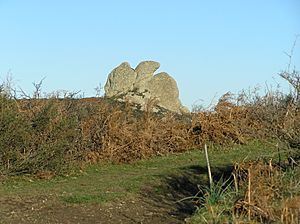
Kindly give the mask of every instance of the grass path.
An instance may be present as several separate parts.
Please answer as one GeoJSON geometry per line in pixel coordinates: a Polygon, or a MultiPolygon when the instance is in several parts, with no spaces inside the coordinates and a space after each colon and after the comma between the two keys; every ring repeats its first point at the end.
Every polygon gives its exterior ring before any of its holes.
{"type": "MultiPolygon", "coordinates": [[[[192,196],[197,190],[197,184],[206,184],[207,180],[204,153],[198,149],[181,154],[159,157],[131,164],[115,165],[96,165],[90,166],[80,173],[66,177],[57,177],[50,180],[41,180],[30,177],[9,178],[0,182],[0,223],[151,223],[155,222],[166,223],[179,223],[194,210],[190,202],[174,203],[183,197],[192,196]]],[[[222,175],[234,162],[261,157],[271,158],[276,154],[275,147],[271,144],[261,144],[256,141],[248,145],[236,147],[229,150],[223,149],[210,149],[210,158],[213,175],[222,175]]]]}

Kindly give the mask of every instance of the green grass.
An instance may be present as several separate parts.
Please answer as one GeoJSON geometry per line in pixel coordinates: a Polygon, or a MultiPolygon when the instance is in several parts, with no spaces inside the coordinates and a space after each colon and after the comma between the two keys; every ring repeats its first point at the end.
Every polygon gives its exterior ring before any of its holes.
{"type": "MultiPolygon", "coordinates": [[[[199,192],[203,192],[198,199],[201,203],[194,215],[186,220],[188,224],[209,223],[240,223],[249,222],[248,217],[236,217],[233,213],[234,206],[237,200],[243,198],[245,193],[243,190],[236,192],[233,181],[233,180],[221,178],[215,181],[211,187],[207,186],[202,186],[199,192]]],[[[261,159],[267,162],[267,164],[272,160],[273,164],[278,164],[279,160],[278,150],[276,148],[274,143],[270,143],[252,142],[251,144],[235,149],[242,152],[239,156],[232,151],[229,158],[219,157],[224,159],[222,163],[226,163],[230,160],[232,165],[237,161],[241,161],[242,156],[246,156],[244,161],[256,159],[261,159]]],[[[277,193],[284,199],[291,198],[300,194],[299,188],[300,184],[299,167],[289,168],[280,170],[282,176],[274,182],[279,181],[279,185],[282,184],[280,192],[277,193]]],[[[282,149],[280,153],[281,162],[286,162],[286,160],[289,156],[291,151],[282,149]]],[[[278,210],[280,214],[282,207],[278,206],[280,201],[276,200],[272,206],[273,208],[278,210]]],[[[213,166],[222,161],[214,159],[218,154],[214,153],[211,156],[215,162],[213,166]]],[[[262,223],[253,218],[250,223],[262,223]]]]}
{"type": "MultiPolygon", "coordinates": [[[[121,200],[124,198],[133,197],[140,193],[144,186],[153,186],[155,192],[161,192],[158,186],[161,181],[168,175],[180,175],[187,167],[199,165],[205,167],[206,165],[204,154],[202,150],[193,150],[185,153],[160,157],[156,157],[148,160],[140,161],[130,164],[125,164],[115,165],[111,164],[101,165],[101,164],[89,166],[82,171],[67,177],[56,177],[50,180],[39,180],[31,176],[11,177],[6,179],[0,183],[0,196],[6,196],[6,197],[19,195],[23,196],[42,195],[51,195],[66,203],[103,203],[115,200],[121,200]]],[[[274,144],[265,144],[255,141],[247,145],[230,148],[211,148],[209,152],[212,169],[213,173],[216,167],[225,167],[239,161],[246,159],[254,159],[258,157],[272,158],[277,153],[274,144]]],[[[207,174],[202,174],[205,179],[207,174]]]]}

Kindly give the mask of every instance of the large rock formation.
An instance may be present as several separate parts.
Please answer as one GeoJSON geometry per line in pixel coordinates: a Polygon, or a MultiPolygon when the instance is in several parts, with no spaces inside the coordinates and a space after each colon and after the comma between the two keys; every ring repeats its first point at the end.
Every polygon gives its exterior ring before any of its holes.
{"type": "Polygon", "coordinates": [[[136,74],[135,70],[130,67],[129,63],[125,62],[124,62],[116,68],[109,74],[106,85],[105,86],[105,92],[106,96],[110,97],[125,93],[133,89],[133,86],[135,81],[137,77],[137,72],[136,74]]]}
{"type": "Polygon", "coordinates": [[[163,108],[178,113],[189,113],[188,109],[182,105],[179,99],[179,92],[176,81],[171,76],[164,72],[154,75],[154,73],[160,66],[159,62],[149,61],[142,61],[134,70],[130,67],[129,63],[125,62],[120,65],[109,74],[105,87],[104,86],[106,97],[114,97],[122,101],[128,100],[130,102],[139,105],[144,111],[150,103],[154,104],[154,111],[158,111],[158,108],[163,108]]]}

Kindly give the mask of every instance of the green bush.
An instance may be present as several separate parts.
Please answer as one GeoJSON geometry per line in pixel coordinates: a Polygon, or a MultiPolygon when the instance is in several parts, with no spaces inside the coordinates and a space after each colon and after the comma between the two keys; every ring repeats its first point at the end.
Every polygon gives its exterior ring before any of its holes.
{"type": "Polygon", "coordinates": [[[79,154],[81,143],[80,125],[76,116],[69,113],[64,106],[58,101],[51,100],[41,101],[37,104],[29,111],[21,112],[20,106],[18,102],[1,96],[0,117],[0,173],[8,175],[27,173],[36,173],[46,171],[50,171],[54,173],[61,173],[69,169],[76,159],[81,156],[79,154]]]}
{"type": "Polygon", "coordinates": [[[30,141],[29,143],[31,132],[29,122],[19,113],[15,102],[5,97],[0,97],[0,165],[0,169],[2,173],[18,172],[21,168],[22,164],[21,162],[27,152],[26,152],[30,146],[30,141]]]}

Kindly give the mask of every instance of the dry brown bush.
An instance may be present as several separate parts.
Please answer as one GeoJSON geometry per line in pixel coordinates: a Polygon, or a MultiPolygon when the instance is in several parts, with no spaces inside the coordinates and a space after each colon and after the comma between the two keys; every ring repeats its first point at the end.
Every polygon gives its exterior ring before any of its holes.
{"type": "Polygon", "coordinates": [[[235,165],[234,172],[233,171],[236,190],[243,193],[241,198],[235,202],[234,211],[234,216],[239,217],[248,218],[248,220],[255,220],[261,223],[279,222],[284,223],[299,223],[300,218],[299,213],[300,204],[299,195],[299,189],[293,192],[295,186],[299,185],[299,176],[289,167],[284,168],[277,165],[272,164],[272,161],[266,162],[259,160],[260,161],[247,162],[243,162],[235,165]]]}
{"type": "Polygon", "coordinates": [[[129,162],[154,156],[185,151],[190,149],[194,146],[190,130],[190,118],[181,116],[168,112],[161,114],[149,112],[143,112],[135,109],[128,103],[121,103],[104,98],[71,99],[67,98],[63,99],[40,99],[14,100],[2,98],[1,108],[3,107],[0,126],[1,136],[0,142],[4,153],[0,158],[2,174],[36,173],[43,171],[50,171],[56,173],[64,172],[69,165],[76,164],[93,163],[101,161],[116,162],[116,163],[129,162]],[[9,143],[14,139],[21,139],[15,144],[9,143]],[[11,132],[16,133],[11,136],[11,132]]]}
{"type": "Polygon", "coordinates": [[[221,97],[218,103],[213,110],[205,111],[200,111],[193,114],[192,124],[194,132],[198,135],[199,141],[197,142],[211,142],[217,144],[223,145],[235,143],[239,144],[243,144],[250,140],[256,139],[260,139],[264,140],[269,139],[274,139],[286,142],[295,148],[300,146],[300,113],[298,105],[296,103],[289,99],[289,97],[278,92],[273,93],[269,93],[264,96],[259,96],[254,93],[250,96],[242,92],[241,94],[235,95],[228,93],[221,97]]]}
{"type": "MultiPolygon", "coordinates": [[[[198,127],[199,138],[201,142],[210,142],[223,145],[223,144],[238,143],[245,143],[246,139],[246,134],[239,125],[240,122],[244,122],[246,117],[247,113],[246,109],[241,107],[237,107],[231,104],[219,103],[214,111],[207,111],[201,112],[194,114],[193,119],[193,124],[194,128],[198,127]]],[[[249,131],[249,126],[247,128],[249,131]]]]}
{"type": "Polygon", "coordinates": [[[280,199],[281,182],[280,184],[281,177],[280,176],[281,174],[277,167],[272,165],[271,161],[267,164],[261,161],[256,162],[252,162],[236,164],[235,169],[235,178],[237,188],[242,188],[243,192],[245,192],[244,197],[236,202],[235,207],[235,215],[240,216],[249,217],[249,220],[256,219],[262,222],[271,221],[276,221],[276,210],[274,206],[274,201],[280,199]]]}
{"type": "Polygon", "coordinates": [[[127,162],[150,157],[154,155],[162,155],[175,152],[180,152],[188,150],[193,146],[189,133],[189,124],[184,121],[180,121],[176,115],[169,113],[162,115],[155,114],[151,112],[142,112],[133,110],[131,106],[127,104],[123,105],[115,105],[112,109],[110,104],[103,104],[95,114],[88,119],[82,122],[84,138],[88,140],[90,146],[88,150],[88,159],[93,161],[106,160],[114,162],[127,162]]]}
{"type": "Polygon", "coordinates": [[[299,224],[300,222],[300,196],[294,196],[296,197],[289,198],[285,200],[282,207],[283,207],[281,214],[281,223],[286,224],[299,224]]]}
{"type": "Polygon", "coordinates": [[[180,115],[169,112],[151,113],[153,104],[149,102],[148,111],[141,112],[128,103],[122,103],[105,98],[91,98],[75,99],[71,97],[57,98],[17,100],[1,97],[1,136],[0,143],[3,150],[3,155],[0,159],[1,173],[35,173],[42,170],[58,173],[62,172],[68,164],[105,161],[121,163],[147,158],[156,155],[181,152],[194,148],[198,148],[205,143],[209,142],[220,145],[237,144],[244,144],[250,140],[275,138],[286,142],[292,147],[298,147],[300,143],[300,117],[299,108],[295,102],[286,96],[279,94],[268,94],[263,97],[252,94],[243,94],[235,95],[227,93],[221,98],[214,110],[197,112],[186,115],[180,115]]]}

